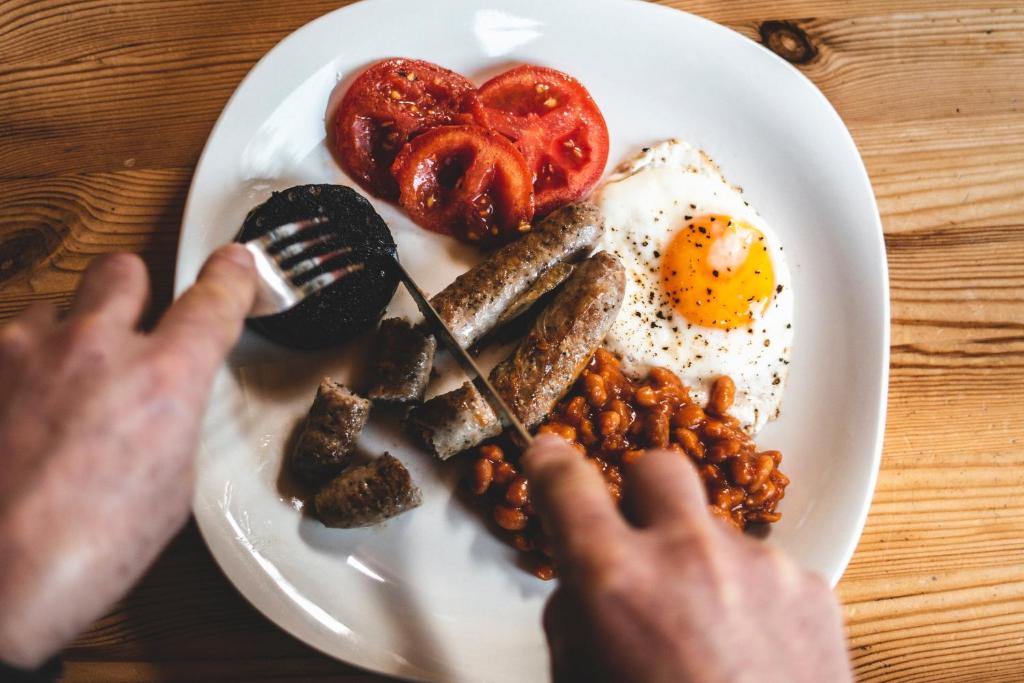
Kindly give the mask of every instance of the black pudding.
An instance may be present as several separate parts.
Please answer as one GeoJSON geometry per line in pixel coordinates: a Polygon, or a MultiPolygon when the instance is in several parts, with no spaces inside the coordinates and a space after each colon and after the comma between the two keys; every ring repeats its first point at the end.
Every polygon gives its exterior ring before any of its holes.
{"type": "MultiPolygon", "coordinates": [[[[340,344],[375,325],[393,296],[399,279],[390,265],[398,250],[388,226],[363,196],[347,186],[321,184],[296,186],[273,194],[266,202],[249,212],[236,241],[248,241],[286,223],[323,216],[331,223],[307,229],[303,234],[303,240],[326,235],[331,236],[308,255],[322,255],[343,247],[350,247],[352,252],[334,259],[303,275],[300,283],[328,271],[354,263],[364,263],[364,268],[348,275],[284,313],[250,319],[249,326],[271,340],[288,347],[304,349],[320,349],[340,344]]],[[[286,268],[293,264],[284,262],[286,268]]]]}

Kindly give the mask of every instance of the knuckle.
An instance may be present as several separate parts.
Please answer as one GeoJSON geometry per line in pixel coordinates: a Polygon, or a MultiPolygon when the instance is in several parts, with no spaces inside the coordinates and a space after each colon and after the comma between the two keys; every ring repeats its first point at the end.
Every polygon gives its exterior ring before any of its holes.
{"type": "Polygon", "coordinates": [[[534,481],[534,485],[545,494],[551,493],[553,495],[559,490],[574,482],[567,481],[567,477],[575,477],[578,470],[575,463],[565,459],[544,462],[527,469],[528,473],[534,481]]]}
{"type": "Polygon", "coordinates": [[[87,351],[102,351],[107,344],[108,338],[107,327],[99,316],[91,314],[70,319],[65,329],[65,340],[72,349],[87,351]]]}
{"type": "Polygon", "coordinates": [[[225,347],[229,346],[238,334],[248,308],[247,302],[229,282],[204,282],[196,285],[195,298],[192,303],[195,306],[190,323],[196,334],[204,337],[207,343],[225,347]]]}
{"type": "Polygon", "coordinates": [[[154,393],[163,395],[176,393],[182,386],[187,384],[188,379],[192,374],[187,360],[187,356],[177,353],[162,350],[150,356],[147,362],[150,388],[154,393]]]}
{"type": "Polygon", "coordinates": [[[120,292],[129,291],[137,291],[146,287],[148,283],[148,272],[145,263],[138,255],[129,253],[113,253],[98,257],[91,262],[83,278],[83,285],[93,289],[94,293],[109,297],[115,290],[120,292]]]}
{"type": "Polygon", "coordinates": [[[146,266],[142,259],[136,254],[121,252],[107,255],[101,258],[100,265],[107,270],[113,275],[132,276],[144,275],[146,272],[146,266]]]}
{"type": "Polygon", "coordinates": [[[33,336],[23,324],[16,322],[12,322],[0,329],[0,359],[4,362],[11,362],[16,361],[24,357],[34,343],[33,336]]]}
{"type": "Polygon", "coordinates": [[[625,546],[619,542],[601,544],[576,561],[576,568],[592,595],[601,599],[615,601],[619,598],[627,596],[632,592],[637,584],[633,579],[636,565],[625,560],[625,546]]]}
{"type": "Polygon", "coordinates": [[[688,557],[690,561],[701,565],[711,565],[715,563],[718,557],[723,550],[719,539],[702,527],[693,525],[684,525],[673,534],[669,534],[665,540],[671,552],[688,557]]]}

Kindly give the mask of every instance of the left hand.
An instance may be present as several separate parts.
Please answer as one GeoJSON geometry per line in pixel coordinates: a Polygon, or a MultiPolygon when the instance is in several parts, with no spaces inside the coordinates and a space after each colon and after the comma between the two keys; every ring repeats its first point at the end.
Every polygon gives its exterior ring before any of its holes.
{"type": "Polygon", "coordinates": [[[33,307],[0,329],[0,614],[0,660],[17,667],[35,668],[111,607],[136,581],[187,518],[192,490],[193,460],[201,415],[215,372],[238,337],[255,295],[256,275],[250,255],[237,244],[213,253],[193,286],[170,308],[152,334],[141,333],[137,328],[149,296],[147,269],[138,257],[122,254],[100,258],[87,270],[68,315],[60,321],[54,307],[33,307]]]}

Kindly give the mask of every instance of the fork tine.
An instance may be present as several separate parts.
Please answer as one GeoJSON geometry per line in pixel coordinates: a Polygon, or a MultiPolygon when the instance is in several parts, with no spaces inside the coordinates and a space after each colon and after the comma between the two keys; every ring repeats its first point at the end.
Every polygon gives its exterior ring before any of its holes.
{"type": "Polygon", "coordinates": [[[330,234],[326,234],[315,238],[291,244],[278,251],[270,255],[280,263],[299,255],[315,247],[333,240],[335,236],[330,234]]]}
{"type": "Polygon", "coordinates": [[[273,229],[254,240],[259,242],[264,248],[269,249],[273,247],[276,243],[294,236],[308,228],[328,223],[329,219],[325,217],[316,217],[312,218],[285,224],[273,229]]]}
{"type": "Polygon", "coordinates": [[[287,270],[286,275],[291,278],[295,278],[305,273],[322,265],[327,262],[343,255],[349,254],[354,250],[350,247],[345,247],[326,254],[304,259],[287,270]]]}
{"type": "Polygon", "coordinates": [[[355,263],[320,275],[312,279],[299,287],[304,296],[310,296],[350,274],[362,270],[366,265],[362,263],[355,263]]]}

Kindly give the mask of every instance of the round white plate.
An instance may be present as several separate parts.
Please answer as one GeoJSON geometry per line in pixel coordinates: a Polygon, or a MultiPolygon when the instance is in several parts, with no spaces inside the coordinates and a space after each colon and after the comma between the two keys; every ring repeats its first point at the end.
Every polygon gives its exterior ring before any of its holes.
{"type": "MultiPolygon", "coordinates": [[[[679,136],[706,150],[778,231],[792,263],[796,304],[794,351],[782,417],[760,433],[759,444],[782,450],[792,483],[768,541],[835,583],[842,574],[861,532],[877,473],[883,433],[888,361],[888,287],[882,232],[869,180],[848,131],[822,94],[795,69],[760,46],[714,23],[672,9],[624,0],[372,0],[337,10],[296,31],[266,55],[238,87],[213,131],[196,171],[184,217],[176,280],[179,292],[192,282],[207,253],[233,237],[247,211],[274,191],[299,183],[350,183],[328,152],[324,115],[334,91],[372,61],[393,55],[423,58],[456,70],[479,82],[513,64],[528,62],[557,67],[581,79],[601,106],[610,128],[612,165],[645,144],[679,136]]],[[[441,466],[406,440],[389,415],[377,415],[361,442],[367,453],[393,452],[405,462],[424,492],[424,506],[375,529],[329,530],[296,510],[277,485],[284,442],[311,402],[318,380],[327,373],[344,381],[363,364],[360,343],[326,353],[299,355],[272,348],[248,334],[214,388],[199,454],[194,512],[211,551],[229,578],[258,609],[296,637],[335,657],[378,671],[415,679],[454,681],[535,681],[547,678],[547,654],[539,618],[551,588],[515,566],[514,552],[498,540],[453,492],[459,464],[441,466]]],[[[438,291],[472,262],[474,252],[415,227],[395,206],[374,202],[394,232],[404,263],[428,291],[438,291]]],[[[392,303],[392,311],[413,312],[404,292],[392,303]]]]}

